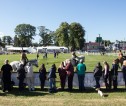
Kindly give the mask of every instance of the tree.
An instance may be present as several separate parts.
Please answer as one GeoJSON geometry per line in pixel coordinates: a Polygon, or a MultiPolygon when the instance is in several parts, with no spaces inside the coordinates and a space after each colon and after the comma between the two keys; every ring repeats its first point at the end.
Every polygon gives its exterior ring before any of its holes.
{"type": "Polygon", "coordinates": [[[71,23],[70,26],[70,36],[69,37],[70,41],[70,45],[73,49],[73,50],[77,49],[82,50],[84,46],[85,39],[84,38],[85,34],[85,30],[83,28],[81,24],[74,22],[75,23],[71,23]]]}
{"type": "Polygon", "coordinates": [[[56,31],[57,41],[60,46],[65,46],[69,48],[70,46],[72,49],[73,50],[78,49],[82,50],[82,49],[84,46],[85,39],[84,38],[85,34],[85,30],[83,28],[80,24],[75,22],[70,24],[70,25],[66,22],[62,22],[58,29],[56,31]]]}
{"type": "Polygon", "coordinates": [[[2,38],[2,42],[5,44],[10,45],[13,41],[11,37],[9,36],[3,36],[2,38]]]}
{"type": "Polygon", "coordinates": [[[33,26],[29,24],[20,24],[16,26],[15,31],[15,35],[17,35],[17,37],[18,37],[21,44],[20,46],[27,46],[25,47],[30,46],[32,45],[32,39],[34,39],[33,36],[37,35],[35,34],[36,30],[37,29],[33,26]]]}
{"type": "Polygon", "coordinates": [[[17,47],[21,46],[20,43],[21,45],[19,38],[18,39],[17,35],[15,35],[14,40],[14,46],[17,47]]]}
{"type": "Polygon", "coordinates": [[[3,46],[1,38],[0,39],[0,46],[3,46]]]}
{"type": "Polygon", "coordinates": [[[32,43],[32,44],[34,47],[38,47],[39,46],[38,42],[34,42],[36,43],[32,43]]]}
{"type": "Polygon", "coordinates": [[[52,37],[54,36],[52,34],[54,33],[48,29],[47,30],[44,26],[40,26],[39,28],[38,26],[39,31],[39,35],[41,38],[39,43],[41,44],[39,45],[48,46],[46,45],[51,45],[53,42],[52,37]]]}
{"type": "Polygon", "coordinates": [[[64,46],[69,47],[69,24],[66,22],[62,22],[59,27],[56,31],[56,37],[57,35],[56,39],[57,37],[57,42],[59,45],[60,46],[64,46]]]}
{"type": "Polygon", "coordinates": [[[104,44],[104,46],[109,46],[111,44],[110,40],[102,40],[102,44],[104,44]]]}

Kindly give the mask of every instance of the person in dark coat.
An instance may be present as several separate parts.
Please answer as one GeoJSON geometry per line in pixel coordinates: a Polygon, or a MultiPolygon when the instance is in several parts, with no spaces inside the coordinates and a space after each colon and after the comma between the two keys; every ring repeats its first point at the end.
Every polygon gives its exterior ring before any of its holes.
{"type": "Polygon", "coordinates": [[[19,81],[19,89],[20,91],[24,90],[24,80],[26,76],[25,74],[26,74],[23,64],[20,64],[20,66],[18,70],[17,69],[18,76],[17,77],[19,81]]]}
{"type": "Polygon", "coordinates": [[[111,90],[111,86],[113,83],[113,89],[117,89],[117,81],[118,71],[119,65],[118,65],[116,60],[114,60],[112,66],[110,74],[110,79],[111,79],[109,83],[110,87],[111,90]]]}
{"type": "Polygon", "coordinates": [[[60,78],[60,82],[61,88],[63,91],[65,87],[66,78],[66,74],[67,74],[65,69],[63,69],[64,65],[63,66],[63,62],[62,62],[59,67],[58,70],[60,78]]]}
{"type": "Polygon", "coordinates": [[[38,51],[36,56],[38,61],[39,56],[39,52],[38,51]]]}
{"type": "Polygon", "coordinates": [[[67,73],[68,79],[68,90],[71,91],[72,91],[73,87],[73,80],[74,72],[74,68],[70,60],[71,59],[69,59],[66,65],[63,69],[65,69],[67,73]]]}
{"type": "Polygon", "coordinates": [[[55,50],[54,51],[54,58],[56,58],[57,54],[55,50]]]}
{"type": "Polygon", "coordinates": [[[7,89],[7,91],[11,91],[11,73],[13,69],[12,68],[10,64],[9,66],[9,60],[5,60],[5,63],[1,68],[2,79],[3,85],[3,91],[4,93],[7,89]]]}
{"type": "Polygon", "coordinates": [[[123,73],[123,77],[125,84],[125,90],[126,88],[126,59],[125,61],[124,59],[123,64],[121,69],[123,73]]]}
{"type": "Polygon", "coordinates": [[[45,89],[44,88],[46,77],[46,69],[44,64],[42,64],[39,70],[39,77],[41,84],[41,90],[45,89]]]}
{"type": "Polygon", "coordinates": [[[55,82],[56,74],[56,67],[54,63],[49,71],[49,73],[48,77],[50,86],[49,90],[50,94],[51,92],[55,92],[56,90],[56,80],[55,82]]]}
{"type": "Polygon", "coordinates": [[[100,89],[100,83],[99,82],[102,75],[102,67],[100,63],[101,62],[98,62],[94,70],[94,76],[96,83],[96,87],[95,85],[96,89],[100,89]]]}

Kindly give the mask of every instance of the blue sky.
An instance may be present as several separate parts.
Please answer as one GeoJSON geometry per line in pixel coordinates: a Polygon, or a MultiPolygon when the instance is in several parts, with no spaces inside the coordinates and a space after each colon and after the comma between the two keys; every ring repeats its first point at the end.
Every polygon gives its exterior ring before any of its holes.
{"type": "MultiPolygon", "coordinates": [[[[23,24],[21,23],[30,24],[36,27],[40,26],[44,26],[49,29],[53,31],[54,31],[58,28],[62,21],[63,22],[67,22],[70,24],[73,22],[77,22],[81,24],[84,28],[86,31],[85,37],[87,41],[95,41],[96,37],[100,34],[103,39],[105,40],[109,40],[113,41],[118,40],[126,40],[126,0],[0,0],[0,36],[5,35],[9,35],[13,37],[15,35],[14,30],[18,24],[23,24]]],[[[39,37],[37,36],[36,35],[34,42],[38,42],[39,41],[39,37]]]]}

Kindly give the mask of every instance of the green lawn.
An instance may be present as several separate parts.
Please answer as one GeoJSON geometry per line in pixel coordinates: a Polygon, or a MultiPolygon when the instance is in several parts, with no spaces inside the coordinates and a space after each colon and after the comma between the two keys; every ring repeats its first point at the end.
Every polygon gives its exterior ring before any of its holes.
{"type": "MultiPolygon", "coordinates": [[[[24,92],[20,92],[19,93],[18,88],[15,87],[13,91],[10,93],[3,93],[0,89],[0,106],[125,106],[126,104],[126,90],[122,89],[125,87],[122,87],[116,91],[110,90],[112,91],[105,91],[103,88],[102,91],[107,94],[108,94],[108,97],[102,97],[96,93],[98,92],[93,89],[86,89],[86,91],[82,93],[78,92],[77,88],[73,88],[75,89],[71,92],[65,91],[54,93],[52,94],[48,93],[48,90],[44,91],[40,91],[40,87],[36,87],[36,91],[30,92],[29,92],[27,88],[24,92]]],[[[93,55],[85,55],[86,59],[85,64],[87,65],[87,69],[88,71],[92,71],[98,61],[99,62],[108,61],[108,62],[110,65],[111,66],[113,59],[118,58],[115,56],[106,56],[97,55],[99,56],[93,55]]],[[[48,57],[48,59],[43,59],[41,54],[40,56],[39,59],[39,67],[43,62],[46,66],[47,70],[50,68],[53,63],[55,63],[57,67],[59,66],[60,62],[65,60],[66,59],[71,57],[71,54],[59,54],[59,57],[55,59],[53,58],[53,54],[49,54],[48,57]]],[[[9,59],[11,61],[9,62],[16,60],[20,60],[20,54],[15,54],[11,55],[1,55],[0,58],[0,66],[2,66],[5,59],[9,59]]],[[[27,54],[28,58],[31,59],[35,59],[37,55],[33,54],[27,54]]],[[[38,71],[38,68],[34,68],[34,71],[38,71]]],[[[57,84],[57,87],[59,87],[59,84],[57,84]]]]}
{"type": "MultiPolygon", "coordinates": [[[[92,72],[94,68],[97,63],[97,62],[101,62],[102,63],[103,61],[107,61],[110,65],[111,66],[113,60],[117,58],[116,56],[112,56],[104,55],[106,56],[96,55],[85,55],[85,63],[87,67],[87,71],[90,72],[92,72]]],[[[43,54],[40,54],[38,61],[39,63],[39,67],[40,67],[42,63],[44,63],[47,70],[49,70],[49,69],[53,63],[55,63],[57,67],[58,68],[61,62],[67,59],[71,58],[71,54],[70,53],[68,54],[59,54],[58,58],[54,58],[53,55],[54,54],[48,54],[48,58],[47,59],[43,59],[43,54]]],[[[13,54],[11,55],[0,55],[0,66],[2,66],[5,59],[9,59],[11,61],[9,62],[14,61],[20,60],[20,54],[13,54]]],[[[30,59],[34,59],[36,58],[36,54],[27,54],[27,57],[30,59]]],[[[37,72],[38,72],[38,70],[39,68],[35,68],[34,66],[34,71],[37,72]]]]}
{"type": "Polygon", "coordinates": [[[77,89],[71,92],[64,91],[51,94],[46,91],[40,91],[40,89],[39,88],[34,91],[30,92],[27,90],[23,92],[19,92],[18,89],[14,88],[16,89],[11,92],[12,93],[6,93],[0,92],[0,106],[125,106],[126,104],[126,94],[125,90],[121,89],[117,90],[119,91],[112,92],[114,91],[110,91],[106,92],[104,89],[103,92],[109,95],[107,96],[109,97],[102,97],[98,95],[96,91],[91,89],[86,91],[82,93],[79,93],[77,89]]]}

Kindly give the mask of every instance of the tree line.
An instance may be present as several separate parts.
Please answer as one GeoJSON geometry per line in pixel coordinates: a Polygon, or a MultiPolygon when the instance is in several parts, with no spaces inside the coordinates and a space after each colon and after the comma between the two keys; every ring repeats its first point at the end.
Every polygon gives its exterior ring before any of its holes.
{"type": "Polygon", "coordinates": [[[78,50],[82,50],[84,45],[85,39],[84,40],[85,32],[84,27],[79,23],[74,22],[70,24],[69,24],[66,22],[62,22],[59,26],[55,31],[50,31],[52,30],[48,29],[44,26],[40,26],[36,28],[36,27],[29,24],[21,24],[17,25],[15,29],[14,28],[15,35],[13,39],[11,36],[4,36],[1,38],[0,39],[0,44],[3,48],[6,45],[14,44],[12,45],[16,47],[20,47],[39,46],[50,46],[48,45],[64,46],[70,48],[73,50],[77,49],[78,50]],[[35,43],[32,42],[32,41],[36,35],[39,35],[40,37],[40,38],[39,42],[35,43]],[[36,31],[38,28],[39,33],[37,34],[36,31]]]}

